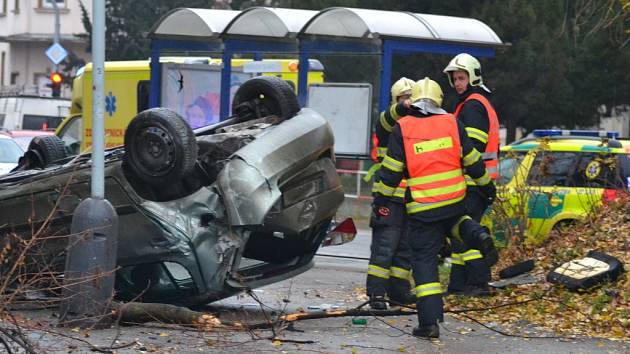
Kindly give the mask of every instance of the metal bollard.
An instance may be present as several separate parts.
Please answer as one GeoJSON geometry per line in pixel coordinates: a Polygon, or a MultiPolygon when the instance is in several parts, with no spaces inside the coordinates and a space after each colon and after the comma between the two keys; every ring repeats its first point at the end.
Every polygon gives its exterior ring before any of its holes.
{"type": "Polygon", "coordinates": [[[108,326],[111,320],[110,312],[114,289],[118,231],[118,217],[114,208],[106,199],[87,198],[80,203],[76,209],[73,217],[70,236],[67,251],[61,304],[59,326],[77,326],[85,328],[102,328],[108,326]]]}

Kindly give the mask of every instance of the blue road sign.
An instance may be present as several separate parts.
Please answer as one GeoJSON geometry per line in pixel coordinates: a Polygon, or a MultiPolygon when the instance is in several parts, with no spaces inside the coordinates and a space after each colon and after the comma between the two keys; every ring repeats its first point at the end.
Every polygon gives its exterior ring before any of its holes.
{"type": "Polygon", "coordinates": [[[66,50],[59,43],[55,43],[48,48],[45,53],[50,60],[56,65],[58,64],[66,58],[68,54],[66,50]]]}

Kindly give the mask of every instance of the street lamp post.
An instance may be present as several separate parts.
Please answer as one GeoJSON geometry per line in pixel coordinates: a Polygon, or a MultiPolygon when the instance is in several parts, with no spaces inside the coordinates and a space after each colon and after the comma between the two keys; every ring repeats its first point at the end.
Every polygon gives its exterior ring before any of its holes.
{"type": "Polygon", "coordinates": [[[92,135],[91,198],[84,199],[77,207],[73,217],[66,259],[62,297],[60,323],[64,325],[87,327],[101,327],[109,324],[114,287],[117,248],[118,226],[118,217],[114,208],[105,197],[104,164],[104,80],[105,45],[105,0],[93,0],[93,20],[92,43],[93,66],[92,135]]]}

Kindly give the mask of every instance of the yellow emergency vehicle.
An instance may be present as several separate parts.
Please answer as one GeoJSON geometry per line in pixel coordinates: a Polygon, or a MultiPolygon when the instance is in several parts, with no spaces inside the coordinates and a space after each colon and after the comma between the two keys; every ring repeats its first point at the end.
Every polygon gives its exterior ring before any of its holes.
{"type": "Polygon", "coordinates": [[[492,227],[495,234],[499,238],[521,234],[529,244],[537,244],[545,240],[553,229],[574,221],[585,219],[597,211],[602,204],[615,199],[630,189],[630,142],[617,140],[617,132],[605,132],[573,130],[535,130],[532,138],[527,138],[501,148],[501,157],[499,166],[498,193],[492,212],[484,218],[484,223],[492,227]]]}
{"type": "MultiPolygon", "coordinates": [[[[149,107],[150,80],[150,69],[148,60],[141,61],[121,61],[105,63],[105,105],[104,114],[106,139],[105,137],[106,148],[123,145],[125,130],[132,118],[139,112],[149,107]]],[[[73,82],[72,103],[69,116],[64,119],[55,132],[73,154],[85,151],[91,146],[92,106],[92,64],[90,63],[78,71],[77,75],[73,82]]],[[[267,59],[260,62],[261,72],[255,74],[277,76],[291,83],[297,91],[298,69],[298,61],[290,59],[267,59]]],[[[309,71],[308,78],[309,84],[324,82],[324,76],[323,67],[319,61],[311,60],[309,64],[309,71]]],[[[252,59],[232,59],[232,68],[237,71],[248,63],[252,63],[252,59]]],[[[220,68],[221,59],[210,59],[194,58],[192,62],[197,63],[203,60],[205,64],[220,68]]],[[[161,58],[162,63],[187,63],[191,58],[161,58]]]]}

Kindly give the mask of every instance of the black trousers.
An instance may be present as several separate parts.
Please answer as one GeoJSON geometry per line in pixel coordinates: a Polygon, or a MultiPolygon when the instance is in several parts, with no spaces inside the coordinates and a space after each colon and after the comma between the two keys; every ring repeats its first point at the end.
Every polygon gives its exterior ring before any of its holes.
{"type": "MultiPolygon", "coordinates": [[[[461,242],[454,238],[451,238],[452,256],[452,261],[448,290],[451,291],[462,291],[466,285],[470,285],[474,286],[485,285],[491,280],[491,273],[490,268],[480,254],[473,249],[472,250],[461,242]]],[[[488,206],[486,199],[482,196],[476,188],[468,188],[464,203],[468,214],[474,221],[479,222],[488,206]]],[[[463,224],[460,228],[460,234],[466,234],[468,230],[463,229],[471,226],[463,224]]]]}
{"type": "Polygon", "coordinates": [[[387,206],[390,211],[390,215],[377,217],[373,214],[370,223],[372,234],[371,253],[366,284],[366,291],[368,295],[378,295],[383,296],[388,293],[391,300],[402,300],[411,291],[409,279],[411,264],[411,250],[409,246],[406,228],[406,212],[403,204],[390,201],[387,206]]]}
{"type": "Polygon", "coordinates": [[[434,222],[423,222],[409,217],[408,225],[409,241],[412,251],[412,271],[416,286],[414,290],[416,298],[416,307],[418,311],[418,315],[419,325],[423,326],[435,324],[443,321],[443,303],[441,286],[439,282],[438,267],[438,254],[443,244],[445,235],[449,234],[452,226],[456,223],[460,216],[434,222]]]}

